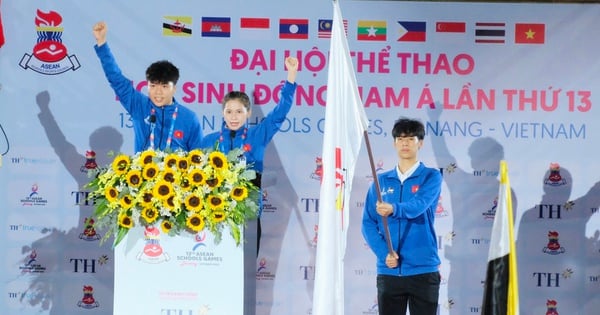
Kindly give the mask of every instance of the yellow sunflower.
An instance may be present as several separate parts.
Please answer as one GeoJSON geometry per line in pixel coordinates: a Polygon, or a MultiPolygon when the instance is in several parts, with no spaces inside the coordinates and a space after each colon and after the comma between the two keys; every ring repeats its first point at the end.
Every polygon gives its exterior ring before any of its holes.
{"type": "Polygon", "coordinates": [[[215,173],[211,178],[207,179],[206,179],[205,183],[212,189],[213,189],[217,188],[221,186],[223,182],[223,177],[221,174],[217,173],[215,173]]]}
{"type": "Polygon", "coordinates": [[[142,176],[144,179],[149,181],[152,180],[157,176],[159,172],[159,168],[157,164],[153,162],[151,162],[143,167],[142,174],[142,176]]]}
{"type": "Polygon", "coordinates": [[[167,220],[165,220],[161,222],[161,231],[166,234],[168,234],[171,229],[172,229],[173,225],[173,223],[167,220]]]}
{"type": "Polygon", "coordinates": [[[153,163],[153,161],[156,155],[156,152],[152,150],[145,150],[147,151],[143,151],[140,156],[140,160],[142,165],[147,165],[153,163]]]}
{"type": "Polygon", "coordinates": [[[133,227],[133,221],[131,217],[125,213],[121,213],[118,217],[118,223],[121,227],[129,229],[129,228],[133,227]]]}
{"type": "Polygon", "coordinates": [[[174,190],[170,182],[164,181],[165,180],[161,180],[155,184],[152,191],[154,196],[156,196],[161,199],[164,200],[168,198],[169,196],[173,194],[174,190]]]}
{"type": "Polygon", "coordinates": [[[225,211],[221,210],[216,210],[211,213],[210,220],[214,223],[218,223],[223,221],[226,219],[226,215],[225,211]]]}
{"type": "Polygon", "coordinates": [[[114,202],[116,201],[118,196],[118,192],[117,189],[111,186],[107,186],[104,191],[104,195],[109,202],[114,202]]]}
{"type": "Polygon", "coordinates": [[[188,153],[188,158],[191,164],[201,164],[204,159],[204,155],[202,151],[198,149],[194,149],[188,153]]]}
{"type": "Polygon", "coordinates": [[[191,184],[197,186],[204,185],[207,176],[206,175],[202,170],[198,169],[193,169],[188,172],[187,178],[191,184]]]}
{"type": "Polygon", "coordinates": [[[180,156],[174,153],[169,153],[164,159],[165,166],[169,168],[176,167],[180,156]]]}
{"type": "Polygon", "coordinates": [[[183,171],[187,170],[190,164],[187,158],[185,157],[179,157],[179,158],[176,165],[178,170],[183,171]]]}
{"type": "Polygon", "coordinates": [[[186,208],[190,211],[194,211],[196,212],[202,209],[202,197],[194,193],[188,195],[185,199],[185,204],[186,208]]]}
{"type": "Polygon", "coordinates": [[[148,207],[152,205],[154,195],[153,194],[152,190],[149,189],[144,191],[139,195],[141,200],[141,205],[145,207],[148,207]]]}
{"type": "Polygon", "coordinates": [[[214,151],[209,154],[209,161],[211,166],[216,170],[220,170],[227,169],[228,167],[228,162],[226,157],[223,152],[218,151],[214,151]]]}
{"type": "Polygon", "coordinates": [[[194,214],[187,218],[186,222],[186,226],[191,230],[195,232],[198,232],[204,229],[205,223],[202,217],[198,214],[194,214]]]}
{"type": "Polygon", "coordinates": [[[127,182],[130,187],[138,187],[140,186],[142,182],[142,178],[141,173],[139,170],[131,170],[127,172],[126,179],[127,182]]]}
{"type": "Polygon", "coordinates": [[[161,173],[160,178],[161,176],[162,180],[172,183],[173,183],[176,181],[177,175],[175,171],[171,169],[166,169],[161,173]]]}
{"type": "Polygon", "coordinates": [[[133,205],[133,198],[131,195],[127,194],[126,193],[119,201],[119,205],[120,205],[122,209],[126,210],[131,208],[133,205]]]}
{"type": "Polygon", "coordinates": [[[184,192],[187,191],[188,191],[193,187],[188,179],[189,178],[183,177],[180,182],[179,185],[180,191],[184,192]]]}
{"type": "Polygon", "coordinates": [[[230,195],[234,200],[238,201],[242,201],[248,197],[248,191],[245,187],[241,186],[236,186],[238,187],[235,187],[231,190],[230,195]]]}
{"type": "Polygon", "coordinates": [[[175,210],[176,210],[176,205],[174,201],[174,194],[172,194],[166,197],[167,198],[162,199],[162,206],[172,212],[175,210]]]}
{"type": "Polygon", "coordinates": [[[150,207],[145,207],[147,208],[143,208],[141,212],[141,216],[148,224],[153,223],[158,217],[158,213],[154,208],[150,207]]]}
{"type": "Polygon", "coordinates": [[[214,211],[219,209],[223,209],[225,205],[225,202],[221,196],[215,195],[209,195],[207,199],[208,205],[210,209],[214,211]]]}
{"type": "Polygon", "coordinates": [[[120,176],[121,175],[125,174],[129,167],[131,162],[130,157],[127,155],[121,154],[116,157],[115,158],[112,163],[112,168],[115,173],[120,176]]]}

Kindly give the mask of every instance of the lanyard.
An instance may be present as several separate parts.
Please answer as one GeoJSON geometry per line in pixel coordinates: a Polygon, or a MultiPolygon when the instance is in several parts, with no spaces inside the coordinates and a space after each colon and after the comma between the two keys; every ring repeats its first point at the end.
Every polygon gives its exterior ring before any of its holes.
{"type": "MultiPolygon", "coordinates": [[[[175,109],[172,115],[172,121],[169,129],[168,136],[165,149],[170,148],[170,147],[172,141],[172,137],[174,129],[175,122],[178,115],[178,105],[175,105],[175,109]]],[[[150,145],[150,149],[154,150],[154,145],[155,133],[156,123],[152,123],[151,133],[150,134],[149,139],[150,145]]],[[[154,108],[152,108],[151,111],[151,116],[154,116],[156,112],[154,108]]],[[[159,145],[160,147],[160,142],[159,145]]]]}

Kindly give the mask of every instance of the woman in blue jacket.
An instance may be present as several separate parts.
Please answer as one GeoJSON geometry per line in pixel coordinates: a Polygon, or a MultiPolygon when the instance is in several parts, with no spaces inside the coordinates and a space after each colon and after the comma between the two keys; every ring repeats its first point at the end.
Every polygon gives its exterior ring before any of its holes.
{"type": "MultiPolygon", "coordinates": [[[[298,60],[293,57],[286,57],[285,62],[287,70],[287,79],[281,90],[280,100],[276,107],[264,117],[263,121],[249,128],[247,120],[251,117],[251,105],[249,96],[241,91],[230,91],[222,101],[223,117],[223,124],[221,130],[207,135],[202,139],[202,148],[217,148],[222,152],[226,153],[235,148],[239,148],[243,150],[246,163],[257,172],[257,177],[254,183],[257,187],[261,188],[261,175],[263,171],[263,161],[266,147],[281,126],[291,108],[297,85],[295,81],[298,68],[298,60]]],[[[260,223],[260,217],[262,210],[262,198],[259,198],[259,216],[257,224],[257,256],[259,251],[261,230],[260,223]]]]}

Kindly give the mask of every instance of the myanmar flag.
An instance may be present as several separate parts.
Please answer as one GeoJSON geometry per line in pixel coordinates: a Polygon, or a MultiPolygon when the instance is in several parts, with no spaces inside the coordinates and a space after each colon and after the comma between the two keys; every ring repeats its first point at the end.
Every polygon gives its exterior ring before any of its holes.
{"type": "Polygon", "coordinates": [[[500,161],[500,185],[498,197],[498,203],[495,215],[490,243],[488,262],[481,313],[481,315],[519,315],[518,284],[516,258],[516,251],[514,238],[513,215],[511,190],[509,182],[506,161],[500,161]]]}
{"type": "Polygon", "coordinates": [[[376,41],[386,41],[387,26],[387,22],[384,20],[375,21],[367,20],[358,20],[357,36],[357,40],[376,41]]]}

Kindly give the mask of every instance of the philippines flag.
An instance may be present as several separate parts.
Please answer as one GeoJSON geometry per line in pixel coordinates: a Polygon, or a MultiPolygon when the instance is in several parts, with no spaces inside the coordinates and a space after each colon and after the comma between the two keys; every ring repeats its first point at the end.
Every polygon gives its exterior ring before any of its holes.
{"type": "Polygon", "coordinates": [[[397,41],[408,42],[426,42],[426,22],[422,21],[398,21],[401,28],[400,31],[400,36],[397,41]]]}

